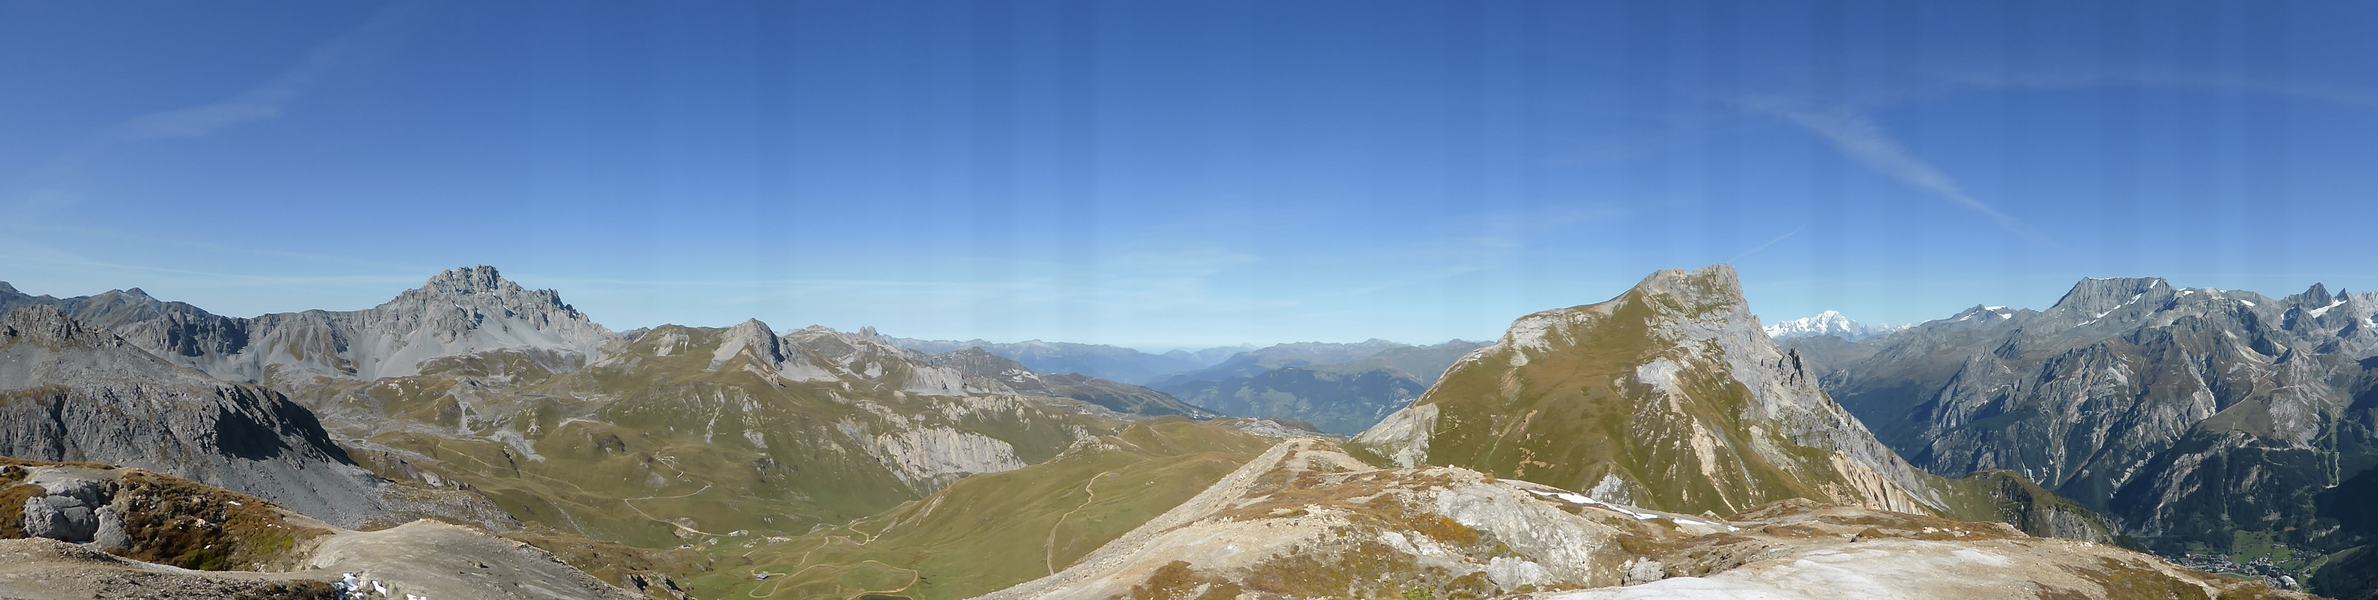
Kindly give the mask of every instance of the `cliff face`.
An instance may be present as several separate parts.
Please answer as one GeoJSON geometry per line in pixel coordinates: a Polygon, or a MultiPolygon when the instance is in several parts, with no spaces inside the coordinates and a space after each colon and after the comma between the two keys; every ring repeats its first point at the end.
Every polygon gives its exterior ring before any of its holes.
{"type": "Polygon", "coordinates": [[[2177,288],[2160,279],[2087,279],[2047,311],[1974,311],[1924,324],[1874,342],[1869,355],[1835,364],[1825,387],[1916,464],[1947,475],[2000,468],[2020,473],[2119,521],[2123,531],[2173,548],[2190,541],[2226,546],[2236,531],[2268,531],[2293,544],[2335,549],[2365,542],[2373,532],[2339,524],[2344,516],[2318,502],[2319,494],[2378,465],[2377,402],[2366,401],[2378,378],[2377,301],[2367,295],[2332,293],[2318,284],[2295,296],[2275,299],[2248,292],[2177,288]]]}
{"type": "Polygon", "coordinates": [[[50,306],[19,306],[0,319],[0,455],[58,461],[88,461],[142,467],[272,499],[299,511],[336,523],[354,525],[385,514],[385,483],[351,463],[310,412],[273,391],[249,385],[223,383],[169,363],[112,334],[84,326],[50,306]]]}

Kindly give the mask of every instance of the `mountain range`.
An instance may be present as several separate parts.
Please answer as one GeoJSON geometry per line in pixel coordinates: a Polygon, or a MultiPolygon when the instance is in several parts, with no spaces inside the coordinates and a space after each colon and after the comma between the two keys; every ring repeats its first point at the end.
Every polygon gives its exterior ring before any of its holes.
{"type": "Polygon", "coordinates": [[[1352,435],[1376,423],[1423,393],[1454,361],[1483,344],[1457,340],[1424,347],[1375,339],[1351,344],[1307,342],[1276,345],[1240,353],[1216,365],[1167,377],[1149,385],[1188,402],[1227,414],[1300,423],[1329,434],[1352,435]]]}
{"type": "Polygon", "coordinates": [[[1524,315],[1493,343],[1307,343],[1160,354],[1082,344],[930,342],[813,326],[785,331],[754,319],[724,328],[669,325],[614,333],[545,290],[529,290],[485,266],[447,271],[373,309],[226,317],[130,289],[77,298],[32,297],[0,283],[0,452],[25,459],[0,467],[1,539],[0,579],[0,595],[193,597],[389,588],[448,597],[1295,598],[1350,597],[2295,597],[2291,587],[2369,598],[2371,468],[2378,297],[2313,289],[2281,299],[2138,279],[2086,280],[2047,311],[1982,307],[1894,332],[1822,318],[1782,330],[1761,326],[1730,267],[1656,273],[1609,301],[1524,315]]]}
{"type": "Polygon", "coordinates": [[[1212,366],[1234,355],[1255,348],[1251,346],[1216,347],[1194,350],[1174,350],[1158,354],[1118,346],[1034,340],[1009,343],[998,343],[979,340],[959,341],[900,338],[886,338],[893,345],[919,352],[937,354],[975,348],[1015,361],[1037,372],[1049,374],[1075,374],[1133,384],[1146,384],[1173,374],[1212,366]]]}
{"type": "Polygon", "coordinates": [[[2297,576],[2312,574],[2318,556],[2354,551],[2372,542],[2372,521],[2363,499],[2371,498],[2378,447],[2373,445],[2373,424],[2378,422],[2378,296],[2329,291],[2318,285],[2281,299],[2244,291],[2178,287],[2156,277],[2082,280],[2053,306],[2039,311],[1980,307],[1874,340],[1860,355],[1835,358],[1824,386],[1887,441],[1924,469],[1951,474],[1986,469],[2017,471],[2119,521],[2122,530],[2167,553],[2262,554],[2274,544],[2286,551],[2282,567],[2297,576]]]}
{"type": "Polygon", "coordinates": [[[1778,340],[1807,337],[1830,336],[1853,342],[1860,341],[1890,333],[1905,328],[1905,326],[1871,325],[1852,320],[1839,312],[1827,310],[1817,315],[1784,321],[1765,326],[1764,330],[1770,337],[1778,340]]]}
{"type": "MultiPolygon", "coordinates": [[[[1259,347],[1239,346],[1152,354],[1122,347],[1031,340],[1017,343],[967,342],[887,338],[892,344],[921,352],[954,353],[977,351],[1012,361],[1035,372],[1083,376],[1118,381],[1137,382],[1162,393],[1164,399],[1211,413],[1281,421],[1336,435],[1356,434],[1419,396],[1457,359],[1484,344],[1459,340],[1430,345],[1415,345],[1375,339],[1352,343],[1298,342],[1259,347]]],[[[1176,414],[1198,414],[1173,408],[1176,414]]]]}

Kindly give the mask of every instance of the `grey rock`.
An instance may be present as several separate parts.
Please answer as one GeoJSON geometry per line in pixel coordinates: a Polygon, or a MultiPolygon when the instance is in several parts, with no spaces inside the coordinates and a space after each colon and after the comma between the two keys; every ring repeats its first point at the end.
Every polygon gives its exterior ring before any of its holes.
{"type": "Polygon", "coordinates": [[[1874,340],[1861,352],[1840,352],[1823,385],[1889,443],[1928,470],[1950,475],[1993,469],[2019,472],[2088,507],[2116,517],[2124,531],[2169,549],[2191,541],[2226,545],[2234,531],[2273,531],[2289,544],[2334,549],[2378,540],[2378,530],[2333,525],[2343,514],[2318,500],[2323,492],[2378,465],[2378,402],[2369,401],[2378,386],[2378,297],[2331,291],[2320,285],[2284,299],[2233,290],[2179,288],[2156,278],[2116,278],[2079,281],[2056,305],[2042,311],[1981,307],[1874,340]]]}
{"type": "Polygon", "coordinates": [[[124,528],[122,517],[113,506],[101,506],[96,511],[96,528],[89,543],[102,551],[115,552],[130,548],[132,540],[124,528]]]}
{"type": "MultiPolygon", "coordinates": [[[[0,391],[10,398],[0,404],[0,454],[49,461],[89,461],[142,467],[260,496],[333,523],[354,526],[383,513],[384,482],[352,464],[311,413],[274,391],[257,386],[226,383],[167,361],[109,333],[84,326],[49,305],[19,305],[0,318],[0,391]]],[[[77,489],[51,498],[79,498],[87,510],[101,504],[77,489]]]]}
{"type": "Polygon", "coordinates": [[[229,381],[304,386],[320,379],[368,379],[417,373],[422,364],[437,358],[494,350],[548,352],[565,364],[582,364],[618,338],[564,302],[552,290],[528,290],[503,277],[491,266],[449,270],[381,305],[358,311],[310,311],[235,318],[214,315],[189,304],[158,300],[136,288],[83,297],[61,299],[0,293],[0,308],[26,304],[48,305],[95,329],[105,330],[168,361],[229,381]]]}
{"type": "Polygon", "coordinates": [[[56,507],[47,496],[28,499],[23,509],[23,528],[28,536],[74,542],[87,542],[96,528],[96,522],[77,522],[56,507]]]}

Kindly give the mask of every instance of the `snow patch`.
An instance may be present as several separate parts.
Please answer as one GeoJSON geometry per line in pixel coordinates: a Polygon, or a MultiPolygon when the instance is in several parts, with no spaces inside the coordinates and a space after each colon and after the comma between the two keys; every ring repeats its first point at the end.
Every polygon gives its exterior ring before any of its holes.
{"type": "Polygon", "coordinates": [[[2326,306],[2308,311],[2306,314],[2315,319],[2320,318],[2331,310],[2345,304],[2347,300],[2339,299],[2334,302],[2326,306]]]}

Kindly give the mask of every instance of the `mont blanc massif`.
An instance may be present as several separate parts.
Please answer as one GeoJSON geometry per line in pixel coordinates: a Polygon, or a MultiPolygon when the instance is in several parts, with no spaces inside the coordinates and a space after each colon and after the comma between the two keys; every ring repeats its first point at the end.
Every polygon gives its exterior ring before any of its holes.
{"type": "Polygon", "coordinates": [[[1762,326],[1729,266],[1660,272],[1604,301],[1518,316],[1498,339],[1417,345],[1374,340],[1148,353],[1109,345],[930,340],[757,322],[612,331],[550,290],[531,290],[484,266],[446,271],[374,308],[233,317],[130,289],[66,298],[0,289],[0,596],[36,598],[2003,598],[2378,598],[2378,296],[2312,287],[2283,297],[2148,278],[2080,280],[2052,307],[1979,307],[1905,327],[1865,327],[1836,314],[1762,326]]]}

